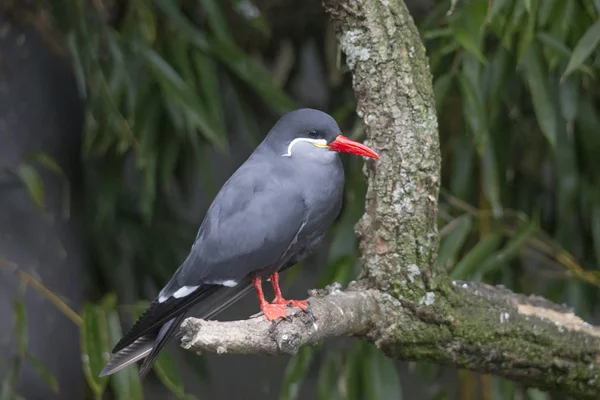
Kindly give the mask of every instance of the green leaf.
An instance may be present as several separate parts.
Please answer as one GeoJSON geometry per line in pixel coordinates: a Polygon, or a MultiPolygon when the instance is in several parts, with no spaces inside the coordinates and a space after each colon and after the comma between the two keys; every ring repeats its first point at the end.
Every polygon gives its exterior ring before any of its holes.
{"type": "Polygon", "coordinates": [[[368,362],[365,369],[365,373],[369,376],[365,380],[366,386],[365,390],[366,398],[371,399],[386,400],[384,399],[395,400],[400,400],[403,398],[401,385],[394,361],[386,356],[378,349],[370,346],[368,354],[368,362]]]}
{"type": "Polygon", "coordinates": [[[578,76],[571,76],[561,81],[559,88],[559,98],[561,113],[567,122],[572,121],[577,117],[578,105],[580,96],[579,91],[581,86],[580,81],[578,76]]]}
{"type": "Polygon", "coordinates": [[[107,324],[106,315],[103,308],[86,302],[83,308],[82,316],[83,324],[80,329],[81,338],[82,360],[84,372],[89,385],[93,392],[98,396],[103,393],[108,382],[108,377],[98,377],[101,371],[109,360],[110,348],[109,334],[107,324]]]}
{"type": "Polygon", "coordinates": [[[166,387],[179,399],[185,399],[186,396],[181,376],[171,355],[166,351],[162,351],[159,355],[156,362],[153,367],[154,370],[162,384],[166,387]]]}
{"type": "Polygon", "coordinates": [[[28,328],[26,308],[22,299],[18,298],[14,300],[13,307],[13,311],[15,316],[16,326],[17,342],[18,352],[21,357],[23,357],[26,355],[28,344],[28,328]]]}
{"type": "Polygon", "coordinates": [[[306,346],[301,348],[297,354],[290,359],[286,368],[285,374],[283,379],[280,397],[281,400],[296,400],[298,398],[302,384],[309,370],[315,349],[312,347],[306,346]]]}
{"type": "Polygon", "coordinates": [[[540,4],[538,11],[538,23],[540,27],[545,27],[547,24],[551,16],[555,6],[557,0],[542,0],[540,4]]]}
{"type": "Polygon", "coordinates": [[[13,357],[13,358],[9,368],[4,378],[0,384],[0,400],[14,400],[18,396],[15,392],[21,366],[21,360],[22,360],[20,356],[13,357]]]}
{"type": "Polygon", "coordinates": [[[21,163],[18,167],[17,171],[17,175],[27,190],[30,196],[39,210],[42,211],[44,210],[44,189],[42,180],[39,174],[31,164],[27,163],[21,163]]]}
{"type": "Polygon", "coordinates": [[[466,78],[464,74],[459,74],[458,77],[459,87],[464,98],[463,105],[463,111],[464,117],[468,124],[472,134],[474,135],[478,153],[482,155],[489,140],[489,136],[487,118],[484,105],[476,89],[473,85],[470,80],[466,78]]]}
{"type": "Polygon", "coordinates": [[[452,270],[450,274],[453,279],[465,279],[469,277],[477,271],[483,261],[492,255],[498,248],[502,239],[502,235],[496,232],[492,232],[487,235],[478,243],[473,248],[452,270]]]}
{"type": "Polygon", "coordinates": [[[484,64],[488,63],[481,49],[479,44],[475,41],[472,35],[467,31],[459,27],[453,28],[454,38],[460,45],[462,47],[476,58],[480,63],[484,64]]]}
{"type": "Polygon", "coordinates": [[[229,34],[230,30],[226,22],[222,12],[219,7],[219,2],[214,0],[199,0],[199,2],[203,11],[206,15],[206,20],[211,29],[215,35],[217,37],[221,39],[229,39],[231,35],[229,34]]]}
{"type": "Polygon", "coordinates": [[[567,58],[571,56],[571,50],[562,42],[549,33],[543,32],[538,32],[537,37],[540,41],[542,43],[546,46],[551,48],[555,51],[560,55],[567,58]]]}
{"type": "Polygon", "coordinates": [[[436,263],[446,266],[453,265],[456,257],[466,240],[471,229],[472,221],[472,217],[466,214],[453,220],[440,230],[440,243],[436,263]]]}
{"type": "Polygon", "coordinates": [[[200,100],[189,86],[173,68],[158,53],[148,46],[143,45],[139,45],[138,50],[141,55],[148,66],[154,74],[161,88],[169,98],[175,102],[198,127],[205,138],[216,146],[219,150],[223,151],[227,149],[227,140],[225,135],[220,135],[207,117],[202,104],[200,100]]]}
{"type": "Polygon", "coordinates": [[[485,196],[492,206],[493,215],[496,217],[500,217],[503,213],[500,198],[499,177],[498,179],[499,173],[497,163],[497,158],[494,147],[490,141],[485,143],[484,153],[481,157],[482,169],[481,182],[485,196]]]}
{"type": "Polygon", "coordinates": [[[154,2],[158,7],[169,19],[173,27],[179,29],[188,39],[202,50],[205,51],[208,49],[208,44],[204,35],[196,26],[193,25],[181,11],[178,6],[179,2],[171,0],[154,0],[154,2]]]}
{"type": "Polygon", "coordinates": [[[131,6],[135,8],[136,17],[139,24],[141,30],[147,42],[152,43],[156,40],[157,32],[157,27],[156,14],[153,10],[150,3],[145,0],[139,0],[131,2],[131,6]]]}
{"type": "Polygon", "coordinates": [[[195,52],[192,56],[192,62],[198,77],[198,82],[197,86],[208,113],[214,125],[219,132],[225,132],[225,125],[223,113],[223,108],[221,94],[221,90],[219,86],[219,75],[217,66],[214,60],[203,53],[195,52]]]}
{"type": "Polygon", "coordinates": [[[45,168],[52,172],[60,178],[62,183],[62,214],[64,218],[68,218],[70,214],[70,202],[71,198],[70,189],[70,184],[68,178],[62,169],[52,157],[42,152],[31,152],[33,153],[28,153],[26,159],[37,162],[45,168]]]}
{"type": "MultiPolygon", "coordinates": [[[[143,400],[143,394],[140,380],[138,374],[138,369],[136,364],[133,364],[124,369],[121,370],[112,375],[110,381],[112,389],[114,392],[117,400],[143,400]]],[[[115,346],[122,336],[121,324],[117,312],[113,310],[107,311],[107,322],[111,346],[115,346]]],[[[107,307],[111,309],[115,307],[107,307]]]]}
{"type": "Polygon", "coordinates": [[[570,60],[563,75],[563,79],[577,69],[581,67],[585,60],[597,46],[600,41],[600,18],[592,25],[588,29],[576,45],[570,60]]]}
{"type": "Polygon", "coordinates": [[[43,364],[37,357],[30,353],[26,353],[26,358],[33,369],[42,379],[54,393],[59,393],[59,385],[57,380],[52,374],[43,364]]]}
{"type": "Polygon", "coordinates": [[[600,204],[596,204],[594,207],[591,218],[592,231],[593,239],[593,243],[595,251],[596,259],[597,264],[600,265],[600,204]]]}
{"type": "Polygon", "coordinates": [[[549,400],[550,398],[549,394],[547,393],[534,388],[530,388],[528,389],[527,390],[527,396],[529,400],[549,400]]]}
{"type": "Polygon", "coordinates": [[[541,130],[552,147],[556,149],[557,133],[556,109],[549,93],[546,76],[538,45],[533,45],[523,61],[525,78],[529,86],[531,96],[535,113],[537,119],[541,130]]]}
{"type": "Polygon", "coordinates": [[[517,63],[520,63],[534,41],[535,37],[536,30],[536,26],[537,8],[538,0],[528,0],[525,4],[528,15],[527,22],[519,38],[517,63]],[[533,13],[532,11],[533,6],[533,13]]]}
{"type": "Polygon", "coordinates": [[[491,3],[490,7],[488,9],[486,17],[486,24],[490,24],[498,14],[499,12],[504,11],[505,7],[509,4],[510,0],[493,0],[491,3]]]}
{"type": "Polygon", "coordinates": [[[270,74],[265,70],[259,64],[246,54],[232,41],[216,38],[210,42],[210,47],[213,54],[220,60],[237,76],[257,92],[257,93],[268,106],[279,113],[284,113],[292,110],[295,106],[294,102],[290,99],[286,93],[275,85],[270,74]]]}
{"type": "Polygon", "coordinates": [[[434,92],[436,101],[436,105],[438,112],[442,109],[444,101],[446,97],[452,86],[454,76],[454,72],[449,72],[437,78],[434,84],[434,92]]]}
{"type": "Polygon", "coordinates": [[[451,150],[455,155],[452,160],[452,166],[450,184],[450,190],[453,195],[465,201],[469,200],[478,183],[474,179],[473,169],[475,150],[475,145],[472,136],[461,130],[456,136],[451,150]]]}
{"type": "Polygon", "coordinates": [[[485,65],[487,61],[482,51],[483,35],[486,17],[488,12],[486,3],[482,2],[469,2],[457,13],[450,18],[450,27],[453,33],[454,39],[462,47],[476,58],[481,63],[485,65]]]}
{"type": "Polygon", "coordinates": [[[526,241],[527,240],[534,235],[538,227],[537,222],[533,220],[527,223],[523,223],[519,229],[513,234],[503,249],[498,252],[484,262],[482,264],[478,270],[478,273],[484,274],[502,267],[506,265],[506,263],[518,257],[523,246],[526,241]]]}
{"type": "Polygon", "coordinates": [[[322,362],[317,379],[317,393],[316,400],[341,400],[341,397],[337,389],[337,382],[340,376],[339,372],[338,359],[334,354],[329,353],[326,359],[322,362]]]}

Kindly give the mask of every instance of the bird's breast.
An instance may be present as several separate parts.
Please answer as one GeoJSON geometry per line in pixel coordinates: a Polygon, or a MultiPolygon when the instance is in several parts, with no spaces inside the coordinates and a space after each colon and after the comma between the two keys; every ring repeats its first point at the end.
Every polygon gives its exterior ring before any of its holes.
{"type": "Polygon", "coordinates": [[[326,232],[339,213],[341,208],[343,195],[344,183],[344,175],[342,166],[338,158],[337,162],[327,168],[315,168],[310,175],[311,178],[305,183],[306,187],[302,190],[307,210],[307,222],[304,231],[308,237],[306,239],[311,240],[322,237],[326,232]]]}

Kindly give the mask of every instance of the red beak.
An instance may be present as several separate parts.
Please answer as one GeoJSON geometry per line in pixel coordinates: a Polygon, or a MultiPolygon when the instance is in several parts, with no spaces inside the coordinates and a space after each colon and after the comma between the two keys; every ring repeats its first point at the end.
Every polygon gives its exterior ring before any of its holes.
{"type": "Polygon", "coordinates": [[[338,135],[335,140],[328,145],[329,149],[334,151],[347,153],[379,159],[379,156],[373,150],[366,146],[360,143],[350,139],[342,135],[338,135]]]}

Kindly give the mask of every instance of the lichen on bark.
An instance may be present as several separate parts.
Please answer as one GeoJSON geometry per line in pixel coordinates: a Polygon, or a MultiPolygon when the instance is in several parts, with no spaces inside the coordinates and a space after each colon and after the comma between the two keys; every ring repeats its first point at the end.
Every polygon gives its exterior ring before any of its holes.
{"type": "Polygon", "coordinates": [[[435,220],[439,182],[439,167],[440,161],[435,107],[430,74],[425,52],[413,22],[403,2],[397,1],[326,1],[325,5],[337,28],[340,44],[353,74],[353,84],[357,100],[357,111],[363,122],[368,142],[381,156],[381,161],[365,163],[365,170],[369,183],[366,199],[366,213],[357,226],[363,258],[363,279],[369,280],[373,286],[419,303],[436,301],[432,289],[435,285],[433,265],[437,247],[437,232],[435,220]]]}

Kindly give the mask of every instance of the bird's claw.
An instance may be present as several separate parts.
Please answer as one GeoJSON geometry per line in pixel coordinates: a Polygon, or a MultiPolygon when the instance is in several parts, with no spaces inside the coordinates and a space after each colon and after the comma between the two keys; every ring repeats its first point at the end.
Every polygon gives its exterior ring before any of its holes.
{"type": "Polygon", "coordinates": [[[272,304],[276,304],[283,305],[289,307],[295,307],[300,308],[303,312],[308,312],[310,307],[309,308],[308,301],[306,300],[288,300],[281,298],[279,299],[275,299],[272,304]]]}
{"type": "Polygon", "coordinates": [[[285,305],[279,304],[274,304],[266,303],[261,305],[261,309],[268,321],[272,321],[281,318],[287,318],[286,308],[285,305]]]}

